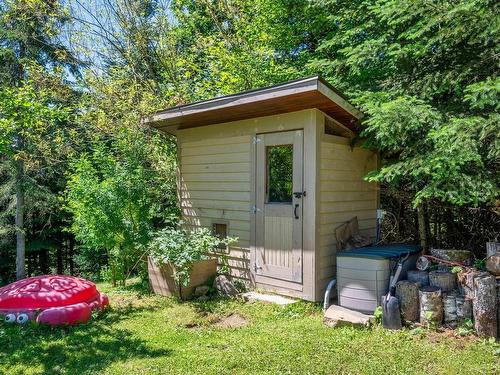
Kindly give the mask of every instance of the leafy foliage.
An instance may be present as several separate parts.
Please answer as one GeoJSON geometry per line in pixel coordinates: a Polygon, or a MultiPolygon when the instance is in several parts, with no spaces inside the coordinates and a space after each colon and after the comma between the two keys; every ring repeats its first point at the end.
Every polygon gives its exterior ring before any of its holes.
{"type": "Polygon", "coordinates": [[[176,209],[165,210],[164,201],[159,195],[158,186],[164,186],[161,174],[147,163],[155,159],[151,154],[145,138],[134,133],[125,131],[118,134],[110,145],[100,142],[95,144],[93,152],[81,155],[73,164],[73,168],[68,180],[66,192],[66,204],[73,217],[71,229],[82,246],[105,252],[108,256],[113,282],[119,279],[124,283],[143,253],[156,223],[166,222],[170,219],[169,215],[175,215],[176,209]]]}
{"type": "Polygon", "coordinates": [[[232,237],[220,238],[211,234],[209,230],[205,228],[199,228],[192,230],[183,229],[165,228],[157,232],[154,237],[149,246],[151,256],[158,265],[168,262],[174,267],[174,279],[181,285],[188,286],[190,279],[190,272],[194,263],[204,259],[211,253],[217,252],[221,246],[226,246],[237,241],[237,239],[232,237]]]}

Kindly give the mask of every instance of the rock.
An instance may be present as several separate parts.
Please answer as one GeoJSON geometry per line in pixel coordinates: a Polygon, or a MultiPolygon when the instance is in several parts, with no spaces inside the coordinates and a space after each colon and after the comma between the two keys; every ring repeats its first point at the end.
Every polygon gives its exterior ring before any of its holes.
{"type": "Polygon", "coordinates": [[[331,327],[349,326],[366,327],[371,325],[374,321],[374,316],[370,315],[366,315],[362,313],[355,311],[336,305],[331,305],[327,310],[324,315],[324,320],[325,324],[331,327]]]}
{"type": "Polygon", "coordinates": [[[218,275],[214,281],[213,287],[217,290],[220,295],[228,297],[232,297],[238,295],[239,293],[238,291],[233,284],[227,277],[223,275],[218,275]]]}
{"type": "Polygon", "coordinates": [[[210,290],[210,287],[205,285],[197,286],[194,292],[194,296],[196,297],[199,297],[207,295],[210,290]]]}
{"type": "Polygon", "coordinates": [[[203,302],[204,301],[208,301],[210,299],[207,295],[203,295],[199,297],[198,296],[197,301],[203,302]]]}
{"type": "Polygon", "coordinates": [[[431,255],[437,258],[448,261],[457,262],[463,262],[466,264],[470,264],[470,260],[472,259],[472,253],[467,250],[443,249],[430,249],[431,255]]]}

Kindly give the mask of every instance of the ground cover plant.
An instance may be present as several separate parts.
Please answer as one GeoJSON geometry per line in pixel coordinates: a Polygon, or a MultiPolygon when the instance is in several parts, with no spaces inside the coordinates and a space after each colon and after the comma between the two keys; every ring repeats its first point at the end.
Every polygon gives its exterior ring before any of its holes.
{"type": "Polygon", "coordinates": [[[303,302],[287,307],[258,303],[246,303],[235,300],[218,300],[181,303],[174,299],[151,295],[136,283],[126,287],[112,288],[107,285],[99,285],[111,298],[112,307],[105,315],[95,318],[90,324],[73,327],[52,328],[37,326],[14,326],[0,325],[0,374],[7,374],[260,374],[382,374],[497,374],[500,361],[497,345],[471,336],[458,338],[421,329],[393,332],[381,329],[329,328],[323,324],[321,311],[317,305],[303,302]]]}

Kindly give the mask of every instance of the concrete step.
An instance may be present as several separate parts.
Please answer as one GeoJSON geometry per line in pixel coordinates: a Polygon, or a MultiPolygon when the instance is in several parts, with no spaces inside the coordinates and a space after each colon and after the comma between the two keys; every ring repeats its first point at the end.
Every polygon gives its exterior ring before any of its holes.
{"type": "Polygon", "coordinates": [[[324,320],[327,325],[332,327],[347,326],[351,326],[366,327],[372,325],[375,321],[374,315],[368,315],[355,311],[336,305],[331,305],[324,314],[324,320]]]}
{"type": "Polygon", "coordinates": [[[266,294],[255,292],[242,293],[241,297],[247,301],[258,301],[277,304],[280,305],[288,305],[297,302],[297,300],[276,295],[270,294],[266,294]]]}

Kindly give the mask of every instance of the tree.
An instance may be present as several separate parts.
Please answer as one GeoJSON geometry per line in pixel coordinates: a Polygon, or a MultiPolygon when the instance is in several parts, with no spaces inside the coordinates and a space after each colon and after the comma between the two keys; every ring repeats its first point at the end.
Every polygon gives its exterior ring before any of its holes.
{"type": "Polygon", "coordinates": [[[118,280],[124,285],[136,265],[140,261],[156,225],[168,223],[171,214],[176,219],[177,209],[173,202],[164,202],[169,191],[161,190],[168,181],[151,162],[159,162],[165,152],[166,142],[162,147],[160,139],[155,140],[157,149],[153,150],[143,134],[126,129],[114,133],[114,139],[107,142],[101,139],[94,143],[92,153],[84,154],[74,162],[66,190],[66,206],[73,216],[71,228],[77,239],[83,246],[96,252],[104,251],[107,256],[113,284],[118,280]]]}
{"type": "Polygon", "coordinates": [[[393,0],[359,1],[328,0],[315,2],[320,8],[330,10],[329,35],[318,47],[316,56],[310,63],[310,68],[321,71],[340,88],[345,90],[366,114],[363,135],[368,137],[366,145],[380,150],[384,158],[382,168],[371,173],[367,178],[410,192],[414,204],[418,209],[421,236],[425,243],[425,207],[428,202],[440,202],[457,206],[486,204],[493,208],[500,192],[498,170],[500,160],[498,150],[500,127],[498,111],[499,80],[497,76],[500,33],[498,27],[498,3],[485,0],[457,0],[449,2],[430,2],[423,0],[414,0],[403,2],[393,0]]]}
{"type": "MultiPolygon", "coordinates": [[[[29,82],[32,86],[35,78],[30,76],[28,66],[35,66],[42,69],[53,70],[59,67],[69,68],[74,74],[77,70],[77,63],[68,51],[56,37],[61,27],[68,19],[58,1],[29,0],[11,0],[3,2],[0,6],[0,85],[7,87],[4,93],[9,93],[8,88],[13,87],[20,88],[29,82]]],[[[25,114],[17,114],[5,108],[6,118],[4,125],[9,124],[19,133],[13,135],[10,131],[6,132],[6,139],[13,142],[14,150],[10,159],[15,164],[12,173],[15,179],[15,205],[16,249],[17,278],[23,278],[25,274],[25,252],[26,242],[24,218],[26,209],[25,202],[26,163],[24,159],[33,149],[33,140],[23,139],[25,131],[38,131],[36,123],[25,114]],[[22,118],[17,119],[18,115],[22,118]]],[[[26,91],[20,90],[9,92],[14,96],[9,104],[4,95],[4,104],[15,108],[17,104],[20,111],[27,110],[24,106],[30,104],[22,101],[29,97],[31,88],[26,91]]],[[[49,104],[47,93],[42,91],[39,103],[49,104]]],[[[38,90],[43,85],[43,81],[36,84],[38,90]]],[[[51,100],[50,105],[55,104],[51,100]]]]}
{"type": "Polygon", "coordinates": [[[59,133],[58,126],[68,118],[68,112],[63,108],[52,105],[51,96],[45,91],[35,88],[28,82],[22,87],[16,88],[0,87],[0,152],[11,162],[15,181],[16,199],[16,227],[17,245],[16,274],[18,279],[24,278],[25,272],[25,262],[24,203],[26,187],[30,185],[25,172],[26,168],[31,168],[40,163],[38,159],[45,156],[54,145],[52,142],[59,133]]]}

